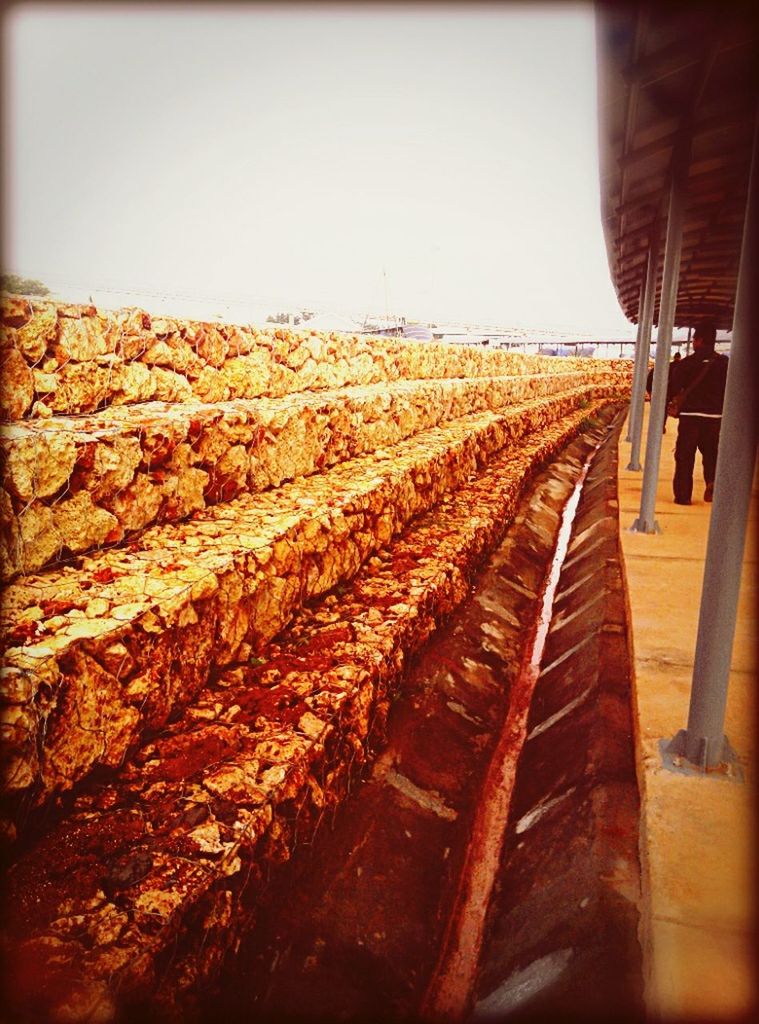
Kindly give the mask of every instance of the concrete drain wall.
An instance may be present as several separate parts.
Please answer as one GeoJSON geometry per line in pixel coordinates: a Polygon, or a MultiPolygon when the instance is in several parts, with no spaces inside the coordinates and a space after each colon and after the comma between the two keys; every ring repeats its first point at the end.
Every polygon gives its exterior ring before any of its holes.
{"type": "Polygon", "coordinates": [[[380,741],[405,663],[465,596],[476,569],[501,538],[529,477],[586,424],[588,416],[629,391],[629,363],[538,358],[425,344],[185,323],[130,310],[120,314],[13,299],[3,305],[5,373],[2,409],[13,421],[2,428],[5,591],[1,615],[6,647],[2,672],[6,833],[12,843],[5,938],[13,1007],[44,1019],[105,1021],[129,1010],[181,1015],[256,915],[265,878],[345,796],[353,765],[366,759],[370,742],[380,741]]]}
{"type": "Polygon", "coordinates": [[[634,757],[629,636],[619,550],[616,485],[616,436],[601,449],[590,470],[556,593],[551,625],[527,722],[526,740],[520,754],[494,898],[489,909],[485,954],[479,966],[473,1020],[556,1018],[642,1020],[642,964],[638,938],[638,903],[640,896],[638,848],[639,800],[634,757]]]}

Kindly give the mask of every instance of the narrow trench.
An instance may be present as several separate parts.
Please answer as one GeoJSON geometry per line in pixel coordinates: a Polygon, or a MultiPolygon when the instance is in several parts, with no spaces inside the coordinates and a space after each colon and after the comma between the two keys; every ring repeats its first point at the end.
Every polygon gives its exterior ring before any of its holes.
{"type": "Polygon", "coordinates": [[[638,942],[640,887],[638,848],[639,799],[634,753],[628,625],[618,532],[615,437],[599,447],[588,467],[584,490],[553,597],[553,608],[527,716],[526,733],[519,756],[499,867],[487,915],[484,943],[466,1012],[470,1021],[606,1020],[644,1021],[641,949],[638,942]]]}
{"type": "Polygon", "coordinates": [[[324,829],[274,877],[257,911],[257,922],[207,1003],[203,1020],[313,1022],[521,1020],[533,1010],[560,1020],[566,1006],[585,1020],[589,1009],[637,1019],[641,984],[637,928],[637,792],[633,754],[624,602],[614,565],[619,541],[609,515],[616,497],[613,467],[621,418],[610,413],[535,479],[511,528],[466,602],[410,669],[402,698],[391,712],[387,746],[365,778],[338,811],[331,828],[324,829]],[[525,645],[524,622],[533,625],[525,645]]]}
{"type": "Polygon", "coordinates": [[[526,654],[527,665],[522,671],[520,681],[533,687],[539,675],[549,629],[553,618],[555,596],[564,564],[566,560],[571,536],[585,481],[594,458],[602,443],[598,442],[586,458],[575,487],[566,504],[562,513],[562,520],[551,565],[544,589],[542,605],[534,636],[526,654]]]}
{"type": "Polygon", "coordinates": [[[549,570],[544,581],[539,614],[525,649],[519,673],[512,693],[509,712],[487,773],[473,827],[462,878],[462,886],[450,920],[441,958],[423,1001],[421,1016],[425,1019],[459,1021],[470,1003],[484,935],[485,920],[498,870],[516,775],[516,766],[526,735],[526,722],[532,696],[539,677],[549,629],[553,618],[554,600],[565,560],[584,484],[593,460],[602,442],[600,440],[586,456],[573,490],[563,507],[559,529],[549,570]]]}

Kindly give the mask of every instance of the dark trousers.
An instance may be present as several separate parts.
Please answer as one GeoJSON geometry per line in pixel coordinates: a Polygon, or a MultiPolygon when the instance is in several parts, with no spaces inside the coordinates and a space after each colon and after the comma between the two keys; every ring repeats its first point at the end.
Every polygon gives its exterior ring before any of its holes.
{"type": "Polygon", "coordinates": [[[690,501],[692,497],[694,464],[697,450],[701,452],[705,484],[714,483],[721,419],[687,415],[679,417],[677,438],[675,450],[675,473],[673,481],[674,496],[677,501],[690,501]]]}

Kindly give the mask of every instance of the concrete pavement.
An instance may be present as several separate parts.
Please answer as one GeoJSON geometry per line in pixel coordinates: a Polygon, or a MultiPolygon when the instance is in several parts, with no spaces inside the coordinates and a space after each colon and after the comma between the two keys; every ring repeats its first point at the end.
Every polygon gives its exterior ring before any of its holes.
{"type": "MultiPolygon", "coordinates": [[[[658,743],[686,726],[711,504],[704,503],[701,464],[697,457],[693,505],[675,506],[671,490],[677,422],[668,420],[662,448],[655,517],[662,533],[650,536],[629,531],[639,512],[643,473],[628,471],[630,445],[621,439],[618,470],[620,531],[632,628],[636,749],[641,799],[641,856],[643,876],[642,936],[647,1009],[655,1020],[728,1020],[742,1018],[756,1008],[755,935],[756,916],[755,839],[757,624],[757,534],[759,498],[756,480],[753,491],[728,698],[725,733],[738,754],[745,780],[736,782],[720,775],[690,776],[664,768],[658,743]]],[[[646,405],[644,431],[649,420],[646,405]]]]}

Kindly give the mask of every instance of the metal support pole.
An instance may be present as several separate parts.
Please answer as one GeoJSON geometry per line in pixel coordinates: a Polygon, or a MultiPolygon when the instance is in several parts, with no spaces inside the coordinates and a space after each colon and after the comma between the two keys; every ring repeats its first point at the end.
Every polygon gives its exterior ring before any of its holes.
{"type": "MultiPolygon", "coordinates": [[[[633,427],[637,412],[636,396],[638,395],[641,374],[639,365],[642,361],[641,351],[642,347],[643,313],[645,297],[645,289],[646,285],[645,280],[641,283],[639,295],[638,320],[635,345],[635,350],[631,396],[628,420],[628,430],[625,441],[630,442],[633,436],[633,427]]],[[[650,263],[650,250],[648,258],[650,263]]]]}
{"type": "Polygon", "coordinates": [[[757,270],[757,217],[759,210],[756,193],[759,157],[756,132],[745,219],[728,372],[703,583],[687,730],[680,730],[667,749],[671,753],[680,754],[702,770],[718,767],[720,763],[736,759],[723,730],[744,550],[759,429],[756,418],[757,400],[756,307],[754,290],[757,270]]]}
{"type": "Polygon", "coordinates": [[[688,331],[686,345],[686,357],[691,354],[691,344],[692,326],[688,326],[688,331]]]}
{"type": "Polygon", "coordinates": [[[676,306],[680,261],[684,207],[684,180],[687,169],[687,152],[684,147],[675,156],[670,192],[657,344],[646,448],[646,454],[639,516],[631,526],[633,532],[660,533],[655,517],[655,503],[658,480],[663,428],[664,424],[671,344],[676,306]]]}
{"type": "Polygon", "coordinates": [[[639,319],[639,327],[636,348],[633,387],[631,402],[631,420],[630,437],[632,445],[628,470],[639,471],[643,468],[640,463],[640,455],[645,393],[645,382],[647,376],[658,266],[659,230],[657,226],[652,233],[650,240],[643,302],[639,319]]]}

